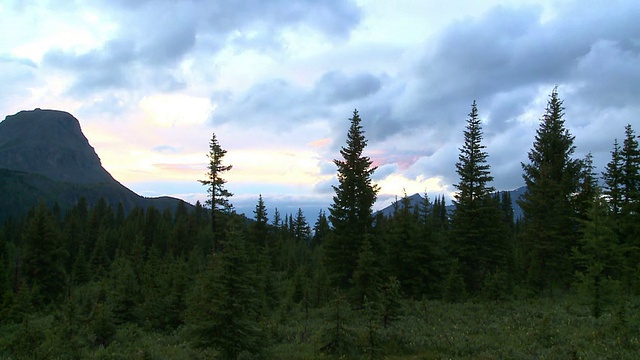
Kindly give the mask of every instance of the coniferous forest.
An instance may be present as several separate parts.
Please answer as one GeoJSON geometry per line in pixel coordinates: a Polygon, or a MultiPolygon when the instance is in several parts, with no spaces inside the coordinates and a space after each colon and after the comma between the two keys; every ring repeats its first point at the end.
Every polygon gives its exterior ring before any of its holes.
{"type": "Polygon", "coordinates": [[[379,188],[371,179],[376,169],[367,154],[366,124],[354,110],[344,144],[335,161],[338,181],[330,208],[317,214],[267,212],[268,204],[258,197],[252,219],[235,213],[225,178],[233,166],[225,162],[226,151],[214,133],[209,142],[208,173],[200,180],[210,196],[205,204],[179,205],[174,211],[137,208],[126,212],[122,206],[113,209],[104,198],[92,205],[82,197],[71,210],[39,204],[22,217],[9,219],[0,229],[0,358],[31,359],[312,359],[320,358],[361,359],[465,358],[470,359],[607,358],[632,359],[640,352],[640,148],[635,130],[628,124],[621,139],[612,139],[611,160],[604,169],[595,169],[590,155],[576,159],[574,138],[565,126],[563,103],[556,89],[552,90],[521,173],[528,192],[517,201],[525,215],[515,220],[509,192],[496,192],[477,107],[473,101],[464,129],[459,129],[463,141],[455,167],[458,177],[453,211],[448,213],[443,195],[414,206],[406,195],[396,202],[392,216],[372,212],[379,188]]]}

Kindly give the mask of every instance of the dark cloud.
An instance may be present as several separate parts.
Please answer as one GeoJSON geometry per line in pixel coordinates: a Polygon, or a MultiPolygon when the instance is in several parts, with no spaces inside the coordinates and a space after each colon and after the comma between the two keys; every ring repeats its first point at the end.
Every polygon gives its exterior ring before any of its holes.
{"type": "Polygon", "coordinates": [[[315,86],[316,96],[323,100],[328,104],[347,102],[365,97],[375,93],[381,88],[381,80],[372,74],[364,73],[357,74],[353,76],[348,76],[341,72],[335,71],[331,71],[323,75],[317,82],[315,86]]]}
{"type": "Polygon", "coordinates": [[[43,58],[44,66],[67,71],[73,73],[76,79],[69,92],[81,96],[98,90],[130,87],[134,85],[134,72],[132,68],[136,56],[133,41],[115,40],[106,43],[104,47],[80,54],[70,51],[55,49],[48,51],[43,58]]]}
{"type": "Polygon", "coordinates": [[[218,123],[240,121],[244,124],[249,124],[269,127],[273,129],[287,129],[294,125],[298,126],[312,119],[325,118],[335,119],[341,125],[348,125],[338,120],[350,117],[352,112],[356,102],[363,102],[378,91],[382,85],[382,78],[366,73],[361,73],[350,75],[340,72],[332,71],[324,74],[312,87],[301,87],[282,79],[273,79],[256,84],[245,92],[236,96],[226,93],[222,94],[216,93],[211,99],[220,104],[213,116],[213,122],[218,123]],[[340,94],[348,96],[347,100],[340,98],[340,94]]]}
{"type": "MultiPolygon", "coordinates": [[[[603,151],[614,139],[605,139],[613,122],[617,128],[626,121],[610,115],[616,109],[633,107],[640,95],[640,23],[636,20],[640,12],[640,3],[634,2],[601,7],[585,6],[581,1],[557,7],[553,16],[546,19],[539,7],[495,7],[479,18],[468,18],[452,24],[434,38],[409,76],[394,78],[390,82],[403,83],[400,93],[375,97],[372,107],[376,113],[383,114],[384,120],[371,116],[374,121],[368,133],[380,140],[417,133],[416,150],[424,149],[430,155],[421,157],[411,169],[409,175],[442,176],[448,184],[457,182],[454,165],[463,139],[462,133],[472,100],[477,100],[480,115],[484,120],[485,142],[493,145],[488,148],[497,188],[513,188],[522,183],[520,162],[526,161],[526,155],[533,142],[537,124],[523,123],[522,116],[539,118],[544,112],[544,103],[540,103],[541,94],[549,94],[554,85],[559,85],[560,95],[565,101],[567,126],[576,137],[577,156],[581,157],[588,151],[603,151]]],[[[398,156],[410,160],[413,155],[409,152],[400,152],[398,156]]]]}
{"type": "Polygon", "coordinates": [[[49,66],[75,74],[77,79],[70,92],[77,95],[115,88],[148,87],[162,91],[175,90],[182,81],[170,75],[168,69],[174,66],[188,54],[196,50],[212,55],[229,43],[244,49],[266,50],[279,47],[281,31],[306,26],[333,39],[345,39],[359,22],[361,13],[358,7],[347,1],[264,1],[248,0],[225,3],[201,0],[192,1],[149,0],[145,1],[128,1],[104,2],[100,10],[105,17],[110,17],[119,27],[117,35],[99,48],[80,53],[55,49],[48,52],[44,59],[49,66]]]}

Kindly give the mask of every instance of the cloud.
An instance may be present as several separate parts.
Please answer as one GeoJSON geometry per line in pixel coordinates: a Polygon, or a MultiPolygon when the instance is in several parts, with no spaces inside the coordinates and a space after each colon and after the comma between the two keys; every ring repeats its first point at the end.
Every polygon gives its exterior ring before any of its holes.
{"type": "Polygon", "coordinates": [[[158,152],[164,154],[176,154],[180,152],[181,151],[180,148],[175,147],[168,145],[162,145],[154,148],[153,147],[153,151],[158,152]]]}
{"type": "Polygon", "coordinates": [[[328,104],[347,102],[365,97],[375,93],[381,88],[381,80],[372,74],[364,73],[356,74],[353,76],[347,76],[343,73],[336,71],[332,71],[324,74],[316,83],[315,88],[315,95],[321,100],[328,104]]]}
{"type": "MultiPolygon", "coordinates": [[[[6,52],[0,55],[0,102],[6,108],[62,107],[74,112],[99,141],[100,150],[114,148],[101,156],[130,180],[182,170],[171,164],[204,162],[211,130],[216,132],[234,166],[233,182],[252,210],[259,192],[268,193],[274,201],[293,201],[305,191],[314,199],[329,199],[336,169],[332,159],[339,158],[354,107],[359,111],[368,146],[365,152],[379,167],[374,176],[391,193],[404,187],[422,188],[428,179],[438,179],[441,190],[448,193],[459,179],[454,169],[471,103],[476,99],[496,189],[513,188],[522,184],[520,163],[525,161],[551,89],[557,84],[564,103],[566,125],[576,137],[577,158],[592,150],[599,171],[608,160],[614,138],[622,139],[624,125],[638,118],[640,91],[640,2],[615,0],[610,4],[589,4],[579,1],[546,2],[494,0],[469,4],[460,1],[441,6],[427,3],[417,6],[411,1],[389,4],[348,1],[239,0],[228,3],[202,0],[175,0],[76,2],[71,6],[36,1],[6,6],[3,21],[11,31],[0,33],[6,52]],[[129,153],[137,173],[127,169],[119,152],[129,153]]],[[[200,190],[183,190],[192,197],[200,190]]]]}
{"type": "Polygon", "coordinates": [[[229,3],[206,1],[162,1],[121,2],[104,2],[101,8],[82,7],[74,10],[80,15],[84,11],[98,11],[113,23],[116,30],[112,36],[102,44],[88,50],[53,48],[44,55],[44,62],[52,68],[65,71],[75,78],[70,93],[79,97],[84,94],[113,89],[149,87],[163,91],[179,89],[184,83],[170,69],[189,58],[207,62],[211,56],[230,44],[240,47],[240,51],[251,49],[280,48],[274,45],[262,46],[266,42],[277,41],[281,33],[304,25],[332,39],[346,39],[351,31],[358,23],[361,15],[359,10],[353,3],[332,1],[322,2],[309,1],[292,3],[288,1],[236,1],[229,3]]]}
{"type": "Polygon", "coordinates": [[[335,71],[331,71],[322,75],[313,85],[308,87],[297,85],[284,79],[272,79],[258,83],[237,96],[225,94],[225,100],[217,99],[217,92],[212,100],[219,106],[213,116],[213,123],[224,123],[240,121],[246,124],[282,129],[321,119],[330,120],[343,119],[346,114],[351,114],[354,102],[362,101],[376,93],[382,87],[382,80],[373,74],[359,73],[351,75],[335,71]]]}

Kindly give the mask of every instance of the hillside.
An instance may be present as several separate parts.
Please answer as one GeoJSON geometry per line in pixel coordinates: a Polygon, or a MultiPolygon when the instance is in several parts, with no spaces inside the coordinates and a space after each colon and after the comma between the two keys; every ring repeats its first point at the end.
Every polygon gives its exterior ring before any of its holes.
{"type": "Polygon", "coordinates": [[[169,197],[147,198],[138,195],[118,182],[103,168],[99,157],[82,132],[79,121],[69,113],[60,111],[36,109],[32,111],[21,111],[14,115],[8,116],[0,124],[0,191],[3,195],[0,199],[0,220],[23,214],[42,199],[49,205],[56,203],[63,208],[73,206],[81,197],[85,197],[89,204],[94,204],[103,196],[114,209],[121,202],[126,212],[135,207],[145,207],[153,206],[160,210],[176,207],[181,200],[169,197]]]}

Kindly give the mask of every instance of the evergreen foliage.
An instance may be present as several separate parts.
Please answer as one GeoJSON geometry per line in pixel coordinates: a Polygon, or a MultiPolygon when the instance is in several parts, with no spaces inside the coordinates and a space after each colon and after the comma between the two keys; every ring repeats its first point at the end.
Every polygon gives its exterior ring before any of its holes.
{"type": "Polygon", "coordinates": [[[205,203],[210,206],[211,216],[211,223],[213,235],[213,252],[215,253],[221,250],[221,246],[219,236],[224,233],[221,214],[231,212],[232,206],[229,199],[233,194],[224,187],[226,181],[223,177],[224,173],[232,169],[232,165],[223,165],[223,159],[227,152],[220,145],[216,137],[215,133],[213,133],[210,142],[207,157],[209,161],[208,167],[208,171],[204,180],[199,180],[200,183],[206,186],[209,197],[205,203]]]}
{"type": "Polygon", "coordinates": [[[623,159],[621,153],[621,148],[616,138],[614,141],[613,149],[611,152],[611,161],[606,166],[605,170],[602,175],[603,176],[604,184],[603,194],[607,199],[610,209],[612,215],[616,221],[621,212],[622,203],[623,196],[622,192],[624,187],[623,178],[624,178],[623,171],[623,159]]]}
{"type": "Polygon", "coordinates": [[[56,300],[58,296],[65,291],[67,278],[64,265],[67,253],[61,246],[59,229],[51,214],[42,201],[28,223],[25,231],[23,248],[24,278],[26,285],[38,290],[37,299],[32,299],[37,303],[48,304],[56,300]]]}
{"type": "Polygon", "coordinates": [[[369,240],[365,238],[360,251],[357,263],[357,266],[352,279],[351,298],[351,303],[358,308],[364,307],[366,301],[373,302],[377,301],[380,298],[378,293],[380,285],[380,280],[378,276],[378,273],[375,268],[375,258],[370,245],[369,240]]]}
{"type": "Polygon", "coordinates": [[[636,293],[640,293],[640,281],[637,280],[640,273],[640,230],[640,149],[635,132],[630,125],[625,126],[625,137],[620,154],[622,161],[621,201],[619,223],[622,240],[626,245],[633,248],[627,259],[627,263],[630,269],[634,269],[627,277],[626,284],[636,293]]]}
{"type": "Polygon", "coordinates": [[[344,358],[352,357],[356,352],[356,343],[352,329],[350,327],[350,314],[344,293],[337,288],[331,305],[330,316],[327,320],[327,324],[321,335],[323,346],[319,349],[323,353],[344,358]]]}
{"type": "Polygon", "coordinates": [[[321,209],[318,214],[318,216],[313,229],[312,246],[316,247],[322,245],[327,237],[328,237],[331,230],[325,211],[321,209]]]}
{"type": "Polygon", "coordinates": [[[482,142],[483,137],[480,117],[474,100],[464,133],[464,144],[460,151],[456,168],[460,180],[455,186],[457,190],[454,202],[456,206],[452,216],[452,229],[451,236],[453,244],[453,254],[459,261],[460,270],[471,293],[478,293],[487,276],[491,273],[504,268],[505,258],[504,232],[500,225],[499,204],[493,201],[491,194],[496,190],[488,184],[493,181],[490,171],[490,166],[487,161],[488,155],[482,142]]]}
{"type": "Polygon", "coordinates": [[[571,158],[575,150],[574,138],[564,126],[564,109],[555,87],[548,101],[546,111],[542,117],[533,145],[528,155],[529,163],[522,165],[527,191],[519,202],[524,213],[523,228],[523,237],[525,244],[527,276],[530,288],[535,291],[551,289],[555,286],[565,287],[573,272],[569,254],[577,241],[576,229],[577,231],[576,215],[572,197],[579,191],[579,178],[581,170],[581,161],[571,158]]]}
{"type": "MultiPolygon", "coordinates": [[[[371,179],[375,166],[363,153],[366,143],[358,115],[355,111],[341,160],[336,160],[339,182],[328,219],[321,209],[312,232],[301,210],[283,215],[275,208],[271,224],[261,195],[251,220],[219,205],[215,213],[197,203],[192,209],[180,204],[174,211],[145,208],[111,207],[109,199],[78,198],[71,208],[40,204],[22,217],[0,224],[0,358],[194,358],[281,358],[306,359],[328,356],[356,358],[636,358],[638,353],[640,271],[638,235],[638,140],[630,125],[626,127],[624,144],[613,143],[612,160],[603,171],[604,189],[601,193],[590,154],[580,160],[573,160],[573,138],[564,127],[562,104],[554,88],[523,173],[529,189],[522,201],[524,217],[515,222],[510,193],[494,193],[475,102],[468,120],[456,169],[460,178],[454,212],[447,208],[444,194],[432,198],[405,195],[395,202],[394,213],[370,213],[378,191],[371,179]],[[553,288],[552,296],[535,296],[536,292],[553,288]],[[212,254],[210,245],[215,233],[219,248],[212,254]]],[[[218,160],[226,153],[217,144],[218,160]]],[[[231,168],[218,163],[221,173],[231,168]]]]}
{"type": "Polygon", "coordinates": [[[371,233],[373,219],[372,214],[372,208],[377,196],[378,186],[373,184],[371,178],[377,167],[372,167],[372,160],[363,154],[367,142],[358,112],[354,110],[347,136],[346,146],[341,149],[342,160],[333,160],[338,169],[338,179],[339,185],[333,187],[335,192],[331,206],[329,219],[333,227],[332,236],[325,242],[326,264],[329,269],[333,284],[346,289],[355,270],[359,250],[365,237],[371,233]]]}
{"type": "Polygon", "coordinates": [[[614,307],[621,296],[619,279],[625,272],[625,259],[628,254],[629,249],[625,244],[620,244],[613,226],[612,219],[609,215],[609,207],[598,191],[594,196],[581,232],[582,236],[577,247],[573,251],[573,256],[578,266],[576,273],[576,278],[579,288],[590,304],[593,316],[599,317],[607,307],[614,307]]]}
{"type": "Polygon", "coordinates": [[[210,256],[207,269],[202,275],[188,305],[187,323],[190,327],[191,339],[199,347],[211,347],[217,349],[224,359],[235,359],[243,353],[258,355],[263,349],[263,337],[260,322],[260,311],[263,307],[260,302],[261,298],[255,272],[255,263],[249,259],[245,241],[242,234],[236,230],[231,229],[222,253],[210,256]]]}

